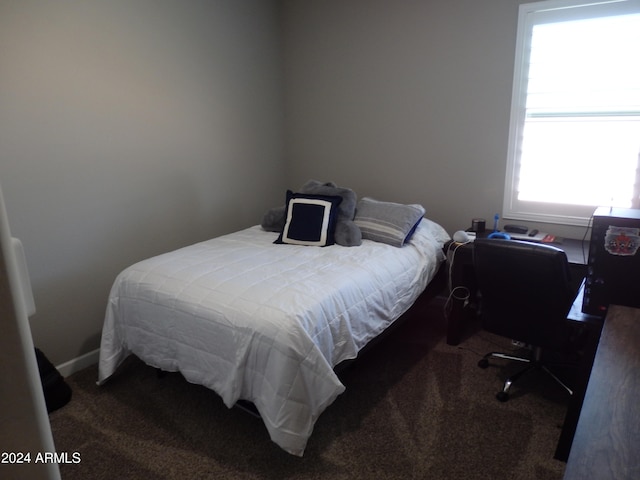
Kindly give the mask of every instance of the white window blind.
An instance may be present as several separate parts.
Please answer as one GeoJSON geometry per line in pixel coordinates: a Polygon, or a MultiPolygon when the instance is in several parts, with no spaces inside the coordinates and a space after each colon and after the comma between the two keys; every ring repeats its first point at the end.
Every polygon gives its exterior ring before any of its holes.
{"type": "Polygon", "coordinates": [[[549,0],[520,6],[509,145],[509,153],[503,217],[569,224],[585,224],[596,206],[631,207],[640,159],[640,0],[607,1],[588,4],[573,0],[549,0]]]}

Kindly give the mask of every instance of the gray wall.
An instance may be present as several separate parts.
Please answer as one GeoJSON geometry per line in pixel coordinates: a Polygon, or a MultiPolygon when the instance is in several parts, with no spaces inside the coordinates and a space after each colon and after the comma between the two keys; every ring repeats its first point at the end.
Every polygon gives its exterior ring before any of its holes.
{"type": "Polygon", "coordinates": [[[110,286],[118,272],[130,263],[158,253],[258,223],[265,208],[281,201],[285,185],[282,149],[282,76],[279,15],[276,2],[261,0],[108,0],[0,0],[0,179],[13,235],[23,240],[38,313],[31,319],[34,341],[57,364],[97,349],[110,286]]]}
{"type": "Polygon", "coordinates": [[[491,218],[502,208],[518,0],[132,0],[0,0],[0,179],[13,232],[25,245],[38,312],[32,321],[35,342],[58,364],[97,348],[109,288],[120,269],[141,258],[257,223],[266,207],[283,203],[284,188],[294,188],[310,178],[333,180],[362,194],[402,202],[419,202],[451,232],[469,226],[471,217],[491,218]]]}
{"type": "MultiPolygon", "coordinates": [[[[422,203],[431,217],[444,225],[451,232],[470,226],[472,217],[484,217],[492,226],[494,214],[502,211],[516,32],[519,0],[340,0],[306,1],[286,0],[284,10],[286,149],[291,184],[296,185],[309,177],[328,179],[353,187],[361,194],[397,201],[422,203]]],[[[569,233],[556,226],[541,226],[541,231],[553,231],[565,236],[569,233]]]]}

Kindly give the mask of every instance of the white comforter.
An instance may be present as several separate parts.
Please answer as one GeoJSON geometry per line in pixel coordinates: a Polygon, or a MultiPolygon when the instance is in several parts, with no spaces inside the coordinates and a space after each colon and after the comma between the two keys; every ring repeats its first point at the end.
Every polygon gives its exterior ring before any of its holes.
{"type": "Polygon", "coordinates": [[[142,261],[126,269],[117,277],[110,294],[102,336],[99,366],[99,383],[103,383],[129,354],[133,353],[149,365],[168,371],[180,371],[188,381],[206,386],[219,394],[229,408],[239,399],[251,400],[257,407],[273,441],[289,453],[302,455],[317,418],[345,388],[332,369],[338,362],[356,357],[360,349],[409,308],[435,274],[443,258],[442,245],[447,236],[440,226],[424,218],[410,242],[401,249],[367,240],[359,247],[312,247],[272,244],[277,235],[256,226],[142,261]]]}

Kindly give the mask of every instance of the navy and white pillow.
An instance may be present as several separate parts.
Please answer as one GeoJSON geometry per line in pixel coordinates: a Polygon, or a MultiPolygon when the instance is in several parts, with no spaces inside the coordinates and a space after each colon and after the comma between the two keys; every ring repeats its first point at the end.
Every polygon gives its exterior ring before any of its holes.
{"type": "Polygon", "coordinates": [[[339,206],[342,200],[341,196],[333,196],[295,193],[287,191],[285,214],[285,224],[283,229],[275,243],[314,246],[326,246],[335,244],[334,236],[335,226],[339,206]]]}

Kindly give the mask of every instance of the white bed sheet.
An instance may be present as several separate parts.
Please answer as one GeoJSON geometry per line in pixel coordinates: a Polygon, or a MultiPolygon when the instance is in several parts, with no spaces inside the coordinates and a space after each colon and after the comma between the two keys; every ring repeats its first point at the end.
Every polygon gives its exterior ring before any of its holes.
{"type": "Polygon", "coordinates": [[[329,246],[325,248],[272,244],[277,235],[256,226],[145,260],[126,269],[117,277],[110,293],[102,335],[99,365],[99,384],[104,383],[127,356],[133,353],[149,365],[168,371],[180,371],[188,381],[206,386],[219,394],[229,408],[240,399],[252,401],[258,409],[272,440],[289,453],[301,456],[318,417],[345,389],[332,368],[343,360],[355,358],[361,348],[378,335],[411,306],[433,277],[444,258],[441,247],[448,237],[440,225],[423,218],[409,244],[398,248],[366,240],[358,247],[329,246]]]}

